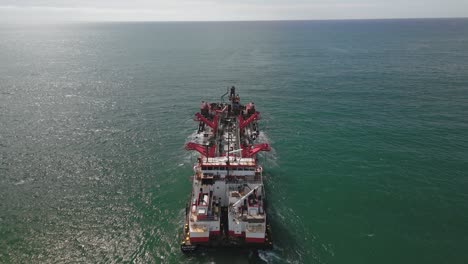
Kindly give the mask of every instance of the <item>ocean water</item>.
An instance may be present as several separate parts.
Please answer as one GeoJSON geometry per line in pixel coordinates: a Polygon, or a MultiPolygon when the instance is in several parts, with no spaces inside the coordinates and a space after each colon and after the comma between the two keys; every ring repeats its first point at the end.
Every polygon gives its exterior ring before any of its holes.
{"type": "Polygon", "coordinates": [[[57,25],[0,25],[0,263],[420,263],[468,263],[468,19],[434,19],[430,20],[395,20],[191,23],[92,23],[57,25]],[[179,245],[185,203],[190,191],[191,165],[197,156],[182,149],[198,125],[192,120],[201,100],[217,101],[230,85],[236,85],[242,100],[255,102],[263,118],[260,125],[263,140],[270,142],[274,150],[259,157],[264,165],[274,240],[273,251],[210,251],[190,256],[180,254],[179,245]]]}

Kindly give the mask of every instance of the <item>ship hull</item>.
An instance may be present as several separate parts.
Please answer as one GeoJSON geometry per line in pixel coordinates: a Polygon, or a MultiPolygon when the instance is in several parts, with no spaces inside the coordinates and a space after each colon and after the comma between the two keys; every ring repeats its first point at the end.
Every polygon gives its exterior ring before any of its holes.
{"type": "Polygon", "coordinates": [[[203,248],[248,248],[267,249],[272,247],[271,230],[267,221],[266,202],[266,195],[263,183],[263,169],[255,155],[261,151],[270,151],[270,146],[266,143],[254,144],[260,132],[257,121],[260,117],[260,113],[255,110],[254,102],[242,105],[239,96],[234,93],[236,88],[232,87],[228,103],[213,103],[209,104],[202,101],[200,108],[200,113],[196,113],[194,120],[198,122],[197,135],[193,142],[187,143],[185,149],[199,152],[200,154],[193,168],[194,174],[191,178],[192,182],[192,192],[187,203],[181,248],[182,252],[193,252],[203,248]]]}

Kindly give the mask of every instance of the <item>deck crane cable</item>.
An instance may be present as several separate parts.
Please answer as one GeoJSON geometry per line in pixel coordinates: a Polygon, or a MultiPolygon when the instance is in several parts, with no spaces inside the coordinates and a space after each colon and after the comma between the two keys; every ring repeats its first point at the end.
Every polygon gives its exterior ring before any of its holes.
{"type": "Polygon", "coordinates": [[[229,87],[227,87],[227,89],[226,93],[221,96],[221,102],[224,103],[224,96],[226,96],[229,92],[229,87]]]}

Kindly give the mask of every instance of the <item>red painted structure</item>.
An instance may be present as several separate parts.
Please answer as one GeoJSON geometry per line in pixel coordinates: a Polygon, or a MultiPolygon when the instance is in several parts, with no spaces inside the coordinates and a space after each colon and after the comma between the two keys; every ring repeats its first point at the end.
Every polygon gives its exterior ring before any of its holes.
{"type": "Polygon", "coordinates": [[[248,243],[263,243],[265,242],[265,238],[247,238],[246,236],[245,241],[248,243]]]}
{"type": "Polygon", "coordinates": [[[207,125],[212,128],[214,132],[216,132],[218,123],[218,115],[215,115],[212,122],[199,113],[196,113],[195,116],[196,118],[193,120],[198,121],[204,122],[207,125]]]}
{"type": "Polygon", "coordinates": [[[271,149],[271,148],[268,143],[265,143],[261,144],[257,144],[252,147],[243,148],[242,153],[242,157],[252,157],[261,151],[270,151],[271,149]]]}
{"type": "Polygon", "coordinates": [[[248,118],[244,120],[242,117],[242,115],[239,115],[238,120],[239,118],[239,128],[241,129],[245,128],[248,124],[255,120],[259,120],[260,118],[260,112],[256,112],[253,114],[248,118]]]}
{"type": "Polygon", "coordinates": [[[190,241],[193,243],[202,243],[209,242],[209,237],[190,237],[190,241]]]}
{"type": "Polygon", "coordinates": [[[211,236],[220,236],[221,235],[221,231],[219,230],[215,231],[210,231],[209,234],[211,236]]]}
{"type": "Polygon", "coordinates": [[[192,142],[190,142],[185,145],[185,149],[188,150],[194,150],[206,157],[214,157],[215,153],[216,147],[214,144],[213,146],[209,147],[192,142]]]}

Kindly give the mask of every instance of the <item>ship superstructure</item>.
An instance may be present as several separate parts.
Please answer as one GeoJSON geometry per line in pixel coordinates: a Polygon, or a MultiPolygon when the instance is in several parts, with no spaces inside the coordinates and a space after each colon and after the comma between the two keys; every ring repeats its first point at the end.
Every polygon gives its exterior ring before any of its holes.
{"type": "Polygon", "coordinates": [[[197,142],[190,142],[184,147],[188,150],[195,150],[200,154],[193,168],[192,192],[186,208],[183,240],[181,247],[183,252],[192,251],[201,246],[213,247],[218,246],[243,246],[267,248],[272,245],[269,225],[267,223],[267,213],[265,203],[265,191],[263,183],[262,167],[257,163],[256,154],[261,151],[270,151],[270,146],[266,143],[254,144],[260,133],[257,121],[260,117],[260,113],[256,111],[255,105],[252,101],[245,105],[241,104],[239,95],[235,93],[233,86],[222,98],[229,93],[229,102],[210,103],[202,102],[199,113],[195,113],[195,119],[198,123],[197,142]]]}

